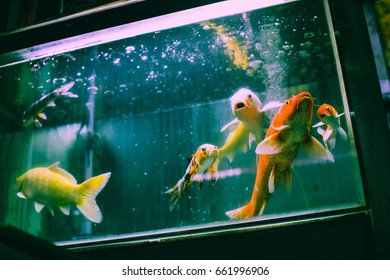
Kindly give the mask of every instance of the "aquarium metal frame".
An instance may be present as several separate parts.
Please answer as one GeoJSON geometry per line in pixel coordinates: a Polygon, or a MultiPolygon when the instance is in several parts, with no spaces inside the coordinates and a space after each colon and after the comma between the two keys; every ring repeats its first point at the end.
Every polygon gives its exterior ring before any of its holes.
{"type": "MultiPolygon", "coordinates": [[[[388,238],[390,231],[387,219],[390,212],[390,206],[385,204],[387,194],[385,190],[386,185],[389,181],[389,174],[384,174],[376,178],[379,171],[367,166],[375,156],[371,153],[382,151],[379,162],[383,163],[385,157],[389,155],[389,148],[382,144],[363,146],[369,142],[364,140],[364,136],[369,130],[369,125],[365,122],[351,116],[352,126],[356,135],[356,145],[365,195],[367,205],[360,207],[345,208],[334,211],[311,213],[285,218],[275,219],[271,221],[257,219],[224,224],[217,226],[213,224],[206,226],[202,225],[197,228],[188,228],[181,230],[168,230],[163,234],[140,233],[136,236],[124,235],[76,241],[55,242],[56,245],[72,250],[79,251],[91,250],[102,247],[114,247],[135,245],[153,242],[162,242],[187,239],[191,238],[227,234],[233,234],[241,232],[270,230],[281,227],[285,228],[295,225],[310,224],[330,220],[340,219],[341,217],[365,214],[371,216],[376,239],[378,251],[384,256],[389,256],[390,242],[388,238]],[[379,192],[375,192],[378,184],[379,192]],[[359,141],[361,137],[364,141],[359,141]]],[[[357,18],[356,11],[360,17],[362,1],[354,0],[339,1],[335,0],[323,0],[328,19],[333,24],[329,26],[334,51],[337,58],[337,66],[343,99],[348,105],[352,112],[361,112],[365,106],[364,101],[356,100],[360,97],[353,94],[360,94],[365,87],[359,79],[365,76],[360,72],[355,76],[357,69],[352,69],[359,60],[359,51],[366,50],[366,37],[359,38],[359,32],[350,19],[357,18]],[[358,52],[347,52],[358,37],[364,46],[358,45],[358,52]],[[349,30],[355,30],[354,34],[349,36],[349,30]],[[349,42],[348,37],[354,39],[349,42]]],[[[2,67],[62,52],[65,49],[58,49],[58,44],[65,44],[69,50],[73,40],[77,40],[77,45],[73,45],[72,49],[86,47],[106,42],[102,39],[87,43],[90,34],[102,34],[106,32],[131,26],[138,26],[149,19],[145,19],[120,26],[87,33],[19,50],[13,51],[0,55],[0,63],[2,67]],[[42,51],[43,48],[49,48],[50,52],[42,51]]],[[[376,120],[381,117],[381,110],[374,110],[368,120],[376,120]]],[[[375,80],[368,83],[375,94],[381,90],[375,86],[375,80]]],[[[383,122],[378,121],[374,128],[383,128],[383,122]]],[[[376,95],[371,104],[380,104],[376,95]]],[[[189,9],[203,10],[204,6],[189,9]]],[[[232,1],[219,2],[214,5],[219,5],[232,1]]],[[[294,1],[286,1],[280,0],[280,4],[294,1]]],[[[170,15],[159,15],[163,19],[170,15]]],[[[363,27],[360,20],[359,27],[363,27]]],[[[370,70],[372,65],[368,63],[370,70]]]]}

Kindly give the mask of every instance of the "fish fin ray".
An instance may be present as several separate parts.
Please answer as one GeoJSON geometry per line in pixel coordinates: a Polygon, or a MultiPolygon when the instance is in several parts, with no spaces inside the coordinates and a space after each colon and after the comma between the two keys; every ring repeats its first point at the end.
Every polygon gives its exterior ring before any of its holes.
{"type": "Polygon", "coordinates": [[[63,214],[66,214],[64,215],[69,216],[70,212],[70,205],[65,205],[67,206],[60,206],[59,208],[63,214]]]}
{"type": "Polygon", "coordinates": [[[312,136],[310,134],[306,141],[302,143],[302,147],[306,155],[310,156],[310,157],[322,160],[328,160],[333,161],[328,152],[317,139],[316,139],[312,136]]]}
{"type": "Polygon", "coordinates": [[[68,172],[65,170],[59,167],[60,162],[56,162],[54,163],[48,167],[48,169],[59,174],[60,174],[68,179],[71,183],[76,184],[77,184],[77,182],[73,175],[68,172]]]}
{"type": "Polygon", "coordinates": [[[277,132],[269,136],[259,143],[256,149],[256,153],[259,154],[276,154],[281,152],[283,147],[283,143],[279,140],[279,133],[281,132],[277,132]]]}
{"type": "Polygon", "coordinates": [[[338,128],[338,132],[341,138],[345,141],[348,139],[347,135],[344,129],[340,127],[338,128]]]}
{"type": "Polygon", "coordinates": [[[102,214],[96,202],[96,197],[100,192],[106,185],[112,173],[108,172],[91,178],[81,184],[80,185],[80,192],[82,197],[76,206],[84,216],[90,220],[95,223],[100,223],[102,220],[102,214]]]}
{"type": "Polygon", "coordinates": [[[39,212],[40,214],[41,210],[46,206],[40,203],[36,202],[34,204],[35,209],[38,214],[39,212]]]}
{"type": "Polygon", "coordinates": [[[319,122],[311,127],[313,127],[313,128],[325,125],[321,120],[320,122],[319,122]]]}
{"type": "Polygon", "coordinates": [[[28,199],[27,198],[21,191],[17,193],[17,196],[24,199],[28,199]]]}
{"type": "Polygon", "coordinates": [[[275,172],[276,174],[275,169],[276,169],[275,166],[274,166],[271,171],[271,172],[268,183],[268,190],[270,194],[274,193],[275,189],[275,172]]]}
{"type": "Polygon", "coordinates": [[[237,118],[235,119],[224,126],[222,128],[220,131],[221,132],[225,131],[227,128],[231,126],[239,123],[240,122],[237,118]]]}
{"type": "Polygon", "coordinates": [[[284,103],[282,103],[278,101],[272,101],[266,104],[262,107],[261,112],[269,111],[269,110],[281,107],[284,103]]]}

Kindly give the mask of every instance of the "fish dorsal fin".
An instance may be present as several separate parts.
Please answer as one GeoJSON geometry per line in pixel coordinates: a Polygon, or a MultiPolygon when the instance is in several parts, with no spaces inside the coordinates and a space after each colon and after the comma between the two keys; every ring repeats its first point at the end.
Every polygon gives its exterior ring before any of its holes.
{"type": "Polygon", "coordinates": [[[283,147],[283,143],[280,140],[280,136],[279,138],[280,131],[279,131],[264,139],[263,141],[259,143],[256,149],[256,153],[259,154],[276,154],[281,152],[283,147]]]}
{"type": "Polygon", "coordinates": [[[235,124],[238,124],[240,122],[237,118],[227,124],[223,127],[222,128],[220,132],[222,132],[228,128],[229,127],[235,124]]]}
{"type": "Polygon", "coordinates": [[[319,122],[316,124],[311,127],[317,127],[325,125],[321,120],[320,122],[319,122]]]}
{"type": "Polygon", "coordinates": [[[38,214],[39,212],[40,214],[41,210],[46,206],[40,203],[36,202],[35,203],[35,209],[38,214]]]}
{"type": "Polygon", "coordinates": [[[22,192],[18,192],[17,195],[19,197],[24,199],[28,199],[27,198],[22,192]]]}
{"type": "Polygon", "coordinates": [[[70,205],[65,205],[67,206],[60,206],[59,208],[63,214],[67,215],[68,217],[70,213],[70,205]]]}
{"type": "Polygon", "coordinates": [[[60,174],[65,177],[71,182],[74,184],[77,184],[77,182],[75,178],[74,178],[72,174],[71,174],[65,170],[59,167],[60,162],[56,162],[48,167],[48,169],[59,174],[60,174]]]}
{"type": "Polygon", "coordinates": [[[317,159],[324,160],[329,160],[333,162],[334,162],[333,155],[323,147],[321,143],[316,139],[313,136],[309,135],[306,141],[302,143],[302,147],[307,156],[317,159]]]}
{"type": "Polygon", "coordinates": [[[339,127],[338,130],[338,132],[340,136],[343,140],[347,140],[347,138],[348,138],[346,133],[343,128],[339,127]]]}
{"type": "Polygon", "coordinates": [[[265,104],[261,110],[261,112],[263,112],[268,111],[272,109],[281,107],[284,103],[282,103],[278,101],[273,101],[271,102],[270,102],[266,104],[265,104]]]}

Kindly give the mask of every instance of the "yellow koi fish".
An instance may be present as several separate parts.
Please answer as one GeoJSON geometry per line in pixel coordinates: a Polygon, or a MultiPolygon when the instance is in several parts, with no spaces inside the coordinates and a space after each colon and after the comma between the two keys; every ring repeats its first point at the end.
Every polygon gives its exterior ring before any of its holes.
{"type": "Polygon", "coordinates": [[[38,213],[46,206],[52,215],[54,215],[52,207],[58,207],[65,215],[69,215],[71,206],[76,206],[85,217],[95,223],[100,223],[102,220],[102,214],[95,200],[96,197],[105,186],[109,179],[111,174],[110,172],[92,178],[78,185],[75,179],[70,173],[59,167],[59,161],[47,167],[33,168],[16,179],[16,183],[19,190],[17,194],[19,197],[35,201],[35,208],[38,213]]]}
{"type": "Polygon", "coordinates": [[[224,126],[221,130],[221,132],[232,126],[228,137],[223,147],[220,148],[220,158],[227,156],[231,162],[236,151],[240,148],[245,152],[247,148],[246,145],[248,143],[249,147],[254,140],[258,145],[264,138],[265,111],[280,107],[284,103],[272,101],[263,106],[262,103],[255,93],[248,89],[242,88],[235,93],[229,100],[233,114],[237,117],[233,121],[224,126]]]}
{"type": "Polygon", "coordinates": [[[290,189],[292,183],[291,172],[291,166],[301,146],[307,154],[319,159],[328,160],[332,160],[323,146],[310,133],[310,129],[314,100],[309,92],[303,92],[298,95],[288,99],[275,115],[264,139],[256,148],[256,153],[259,154],[258,166],[254,188],[250,202],[244,206],[240,208],[226,212],[226,215],[232,219],[242,219],[262,215],[267,202],[277,186],[283,185],[290,189]]]}
{"type": "Polygon", "coordinates": [[[312,127],[318,127],[317,132],[323,137],[323,141],[325,145],[326,149],[331,149],[331,150],[335,148],[336,141],[336,137],[338,133],[343,140],[347,140],[347,134],[340,125],[340,117],[345,113],[338,114],[335,108],[331,105],[327,104],[322,104],[319,108],[317,112],[317,116],[322,121],[312,127]],[[318,126],[323,126],[323,125],[327,126],[325,130],[318,126]]]}
{"type": "MultiPolygon", "coordinates": [[[[169,189],[166,193],[171,194],[170,206],[170,210],[172,211],[183,193],[188,190],[193,181],[195,174],[202,174],[208,171],[211,177],[211,181],[216,182],[216,170],[214,164],[219,154],[219,148],[211,144],[203,144],[198,148],[196,152],[192,157],[183,177],[179,180],[173,188],[169,189]]],[[[201,190],[203,182],[201,178],[199,181],[199,187],[201,190]]]]}
{"type": "Polygon", "coordinates": [[[235,37],[228,34],[228,29],[222,25],[218,26],[218,25],[209,21],[201,22],[201,26],[206,30],[212,29],[221,39],[225,48],[226,53],[237,68],[241,68],[242,70],[246,70],[249,64],[247,47],[243,45],[241,47],[239,41],[235,37]]]}

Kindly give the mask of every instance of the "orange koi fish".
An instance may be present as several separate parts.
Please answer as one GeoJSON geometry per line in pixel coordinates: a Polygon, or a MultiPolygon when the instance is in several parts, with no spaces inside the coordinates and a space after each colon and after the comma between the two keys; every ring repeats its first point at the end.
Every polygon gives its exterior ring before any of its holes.
{"type": "MultiPolygon", "coordinates": [[[[196,152],[192,157],[184,175],[176,184],[173,188],[169,189],[166,193],[171,194],[170,207],[171,212],[177,204],[182,194],[183,193],[188,190],[193,181],[195,174],[204,174],[207,170],[210,174],[212,183],[216,181],[216,168],[213,166],[219,154],[219,150],[216,146],[209,144],[203,144],[198,148],[196,152]]],[[[199,187],[201,190],[203,183],[202,179],[199,179],[199,187]]]]}
{"type": "Polygon", "coordinates": [[[244,206],[240,208],[226,212],[226,215],[232,219],[240,219],[253,217],[258,215],[262,215],[268,200],[277,186],[284,185],[290,189],[292,183],[291,172],[291,166],[301,145],[307,154],[319,159],[328,160],[332,160],[327,152],[320,142],[315,139],[310,133],[310,129],[314,100],[309,92],[303,92],[287,100],[274,117],[265,137],[265,139],[256,147],[256,153],[260,154],[258,162],[258,166],[254,188],[250,202],[244,206]]]}
{"type": "Polygon", "coordinates": [[[335,148],[336,141],[336,137],[338,133],[343,140],[347,140],[347,134],[340,125],[340,117],[345,113],[338,114],[335,108],[331,105],[327,104],[322,104],[319,108],[317,112],[317,116],[322,121],[312,127],[318,127],[317,132],[323,137],[323,141],[327,150],[330,148],[331,150],[335,148]],[[326,129],[321,128],[322,125],[326,125],[326,129]]]}
{"type": "Polygon", "coordinates": [[[222,132],[231,126],[233,126],[230,130],[229,136],[225,142],[224,146],[220,148],[220,158],[227,156],[231,162],[232,161],[235,153],[240,147],[245,153],[247,149],[246,143],[249,143],[249,147],[254,140],[256,144],[260,143],[264,138],[264,134],[265,112],[278,107],[282,106],[283,103],[273,101],[268,103],[264,106],[255,93],[250,90],[245,88],[240,88],[229,100],[233,114],[237,117],[233,121],[224,126],[221,130],[222,132]]]}

